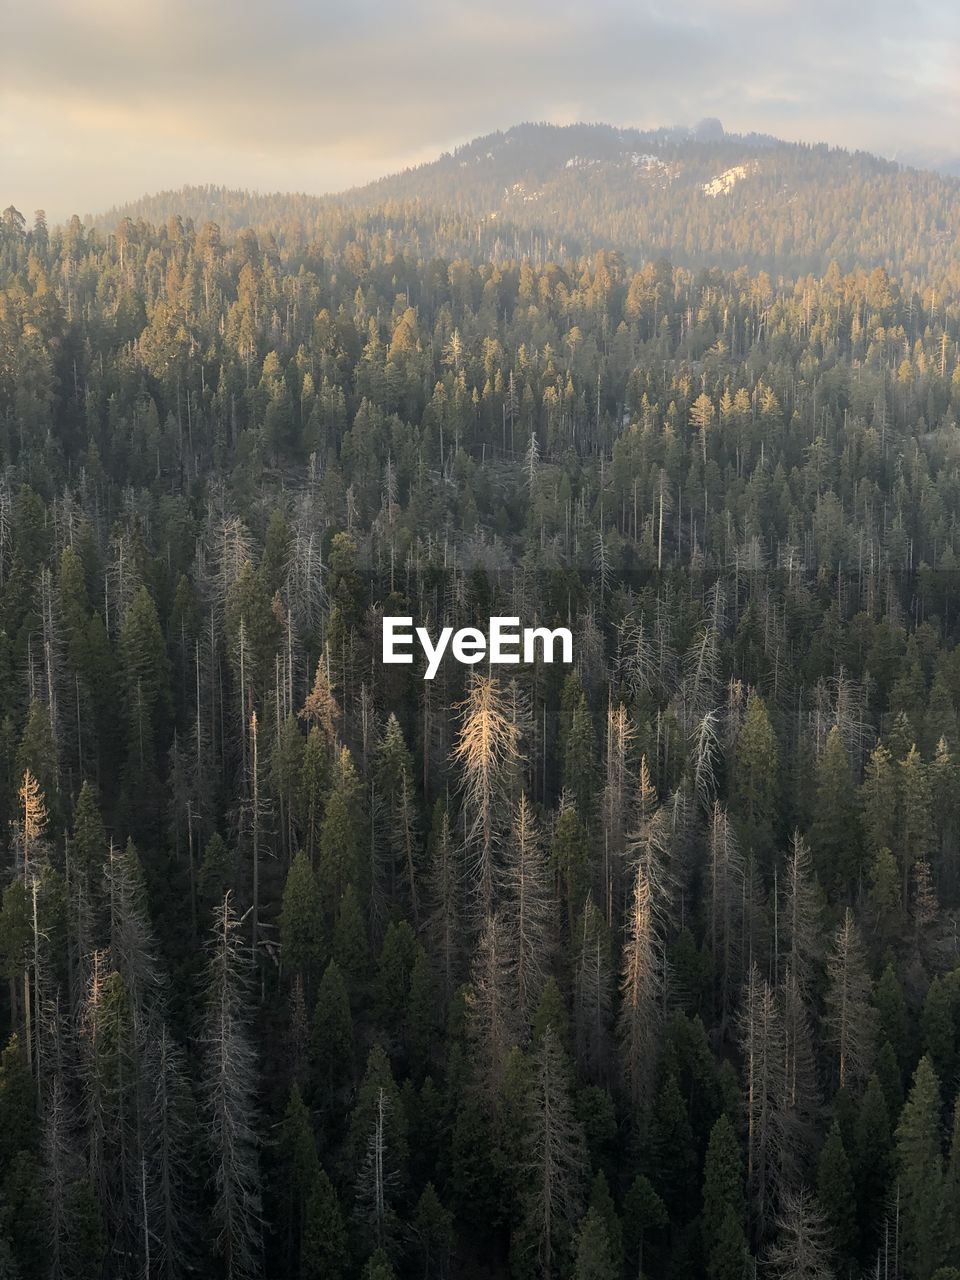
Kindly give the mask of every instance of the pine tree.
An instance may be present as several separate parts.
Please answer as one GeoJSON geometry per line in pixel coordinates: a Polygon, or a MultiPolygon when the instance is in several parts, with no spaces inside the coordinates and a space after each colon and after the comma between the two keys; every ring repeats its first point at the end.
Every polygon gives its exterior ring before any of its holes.
{"type": "Polygon", "coordinates": [[[877,852],[869,871],[869,911],[874,923],[879,942],[883,945],[895,937],[902,920],[902,906],[900,876],[895,857],[887,846],[877,852]]]}
{"type": "Polygon", "coordinates": [[[910,1019],[902,987],[892,963],[887,963],[876,984],[873,996],[873,1004],[876,1011],[879,1038],[891,1045],[901,1066],[906,1066],[909,1051],[910,1033],[910,1019]]]}
{"type": "Polygon", "coordinates": [[[882,743],[878,743],[867,761],[861,793],[861,802],[863,810],[863,831],[868,852],[875,856],[884,848],[888,849],[895,843],[897,832],[896,827],[899,775],[891,759],[890,753],[882,743]]]}
{"type": "Polygon", "coordinates": [[[769,1252],[769,1268],[778,1280],[834,1280],[834,1273],[829,1264],[829,1247],[826,1224],[812,1197],[806,1191],[788,1195],[783,1212],[778,1221],[778,1240],[769,1252]]]}
{"type": "Polygon", "coordinates": [[[908,1275],[914,1280],[928,1280],[942,1260],[944,1249],[944,1173],[941,1146],[941,1104],[939,1083],[929,1058],[923,1057],[919,1063],[896,1130],[897,1167],[900,1181],[900,1198],[902,1206],[903,1246],[908,1275]]]}
{"type": "Polygon", "coordinates": [[[345,1280],[349,1259],[347,1236],[336,1192],[326,1172],[321,1169],[316,1175],[306,1203],[300,1263],[300,1274],[303,1280],[345,1280]]]}
{"type": "Polygon", "coordinates": [[[58,750],[48,707],[35,698],[30,705],[22,738],[16,756],[16,772],[21,781],[28,772],[36,783],[45,805],[48,819],[56,831],[59,822],[60,812],[58,750]]]}
{"type": "Polygon", "coordinates": [[[415,928],[419,928],[421,890],[418,863],[419,840],[414,800],[413,766],[397,717],[390,714],[374,767],[374,787],[386,826],[386,842],[390,856],[387,891],[391,902],[396,901],[398,881],[404,885],[405,895],[415,928]]]}
{"type": "Polygon", "coordinates": [[[818,878],[824,887],[843,893],[853,883],[861,869],[861,838],[860,815],[849,759],[839,727],[835,725],[828,735],[816,772],[817,788],[811,842],[818,878]]]}
{"type": "Polygon", "coordinates": [[[34,1085],[18,1035],[13,1034],[0,1057],[0,1167],[6,1169],[17,1151],[35,1151],[37,1144],[36,1121],[36,1105],[34,1085]]]}
{"type": "Polygon", "coordinates": [[[838,1262],[838,1272],[848,1269],[856,1253],[858,1244],[857,1211],[852,1172],[838,1124],[835,1120],[820,1155],[817,1171],[817,1197],[829,1232],[834,1256],[838,1262]]]}
{"type": "Polygon", "coordinates": [[[716,803],[711,810],[708,850],[707,887],[708,940],[713,963],[720,1021],[725,1024],[732,1010],[739,971],[742,915],[745,890],[744,866],[726,812],[716,803]]]}
{"type": "Polygon", "coordinates": [[[359,998],[367,980],[370,963],[366,926],[352,884],[347,884],[338,905],[332,940],[332,957],[338,965],[353,1001],[359,998]]]}
{"type": "Polygon", "coordinates": [[[432,1182],[427,1182],[415,1208],[411,1224],[411,1234],[415,1243],[424,1280],[441,1280],[447,1273],[454,1237],[452,1215],[442,1204],[432,1182]]]}
{"type": "Polygon", "coordinates": [[[343,747],[337,760],[333,790],[328,798],[320,835],[317,874],[326,911],[332,914],[349,884],[362,884],[362,846],[363,816],[359,806],[360,784],[349,750],[343,747]]]}
{"type": "Polygon", "coordinates": [[[331,959],[325,970],[319,986],[314,1010],[311,1043],[311,1059],[315,1078],[322,1100],[351,1079],[353,1059],[353,1023],[347,989],[341,972],[335,961],[331,959]]]}
{"type": "Polygon", "coordinates": [[[535,1250],[542,1274],[548,1279],[554,1275],[567,1248],[570,1225],[575,1221],[580,1201],[580,1184],[583,1160],[583,1137],[574,1117],[568,1091],[567,1070],[557,1037],[552,1027],[547,1027],[533,1061],[533,1076],[528,1102],[525,1179],[524,1233],[535,1250]]]}
{"type": "Polygon", "coordinates": [[[490,915],[494,900],[496,853],[502,841],[519,762],[518,729],[510,716],[498,682],[492,678],[473,677],[466,701],[460,705],[460,730],[453,757],[462,770],[462,789],[468,874],[473,907],[482,919],[490,915]]]}
{"type": "Polygon", "coordinates": [[[590,1208],[581,1221],[578,1235],[574,1268],[573,1272],[574,1280],[616,1280],[620,1273],[614,1259],[606,1225],[600,1213],[596,1209],[590,1208]]]}
{"type": "Polygon", "coordinates": [[[405,920],[389,924],[384,940],[379,961],[374,990],[377,1022],[391,1033],[395,1040],[399,1040],[406,1019],[412,974],[417,956],[418,946],[414,932],[409,923],[405,920]]]}
{"type": "Polygon", "coordinates": [[[817,887],[813,874],[809,849],[800,833],[795,831],[785,871],[784,900],[782,930],[785,944],[788,971],[794,975],[800,992],[806,995],[814,976],[814,971],[822,954],[822,934],[817,887]]]}
{"type": "Polygon", "coordinates": [[[93,879],[102,867],[106,856],[107,840],[104,826],[94,789],[88,781],[84,781],[78,796],[74,814],[73,833],[69,843],[69,863],[71,873],[85,877],[88,887],[94,883],[93,879]]]}
{"type": "Polygon", "coordinates": [[[605,923],[592,898],[588,898],[583,911],[578,932],[579,947],[575,980],[574,1020],[577,1061],[587,1078],[596,1083],[602,1083],[606,1078],[610,1052],[610,1035],[612,990],[609,935],[605,923]]]}
{"type": "Polygon", "coordinates": [[[119,648],[128,716],[127,737],[128,765],[131,785],[151,777],[158,759],[158,745],[166,741],[168,724],[172,708],[169,662],[155,604],[145,586],[140,588],[124,615],[119,641],[119,648]]]}
{"type": "Polygon", "coordinates": [[[637,1175],[624,1199],[625,1236],[628,1256],[634,1259],[636,1280],[644,1280],[644,1246],[648,1232],[664,1229],[668,1222],[666,1207],[645,1175],[637,1175]]]}
{"type": "Polygon", "coordinates": [[[654,1070],[660,1007],[661,973],[653,922],[650,889],[642,864],[637,866],[632,905],[627,921],[621,984],[621,1005],[619,1028],[625,1083],[634,1108],[649,1104],[649,1091],[654,1070]]]}
{"type": "Polygon", "coordinates": [[[305,853],[301,850],[295,856],[289,870],[283,894],[279,923],[282,954],[288,971],[303,978],[309,992],[314,974],[320,969],[326,940],[320,891],[316,876],[305,853]]]}
{"type": "Polygon", "coordinates": [[[952,1081],[956,1064],[958,1008],[957,983],[952,974],[942,979],[936,975],[930,983],[920,1016],[920,1030],[923,1049],[939,1078],[952,1081]]]}
{"type": "Polygon", "coordinates": [[[747,1183],[758,1237],[763,1238],[771,1222],[779,1190],[783,1148],[784,1053],[782,1024],[773,991],[754,968],[748,978],[740,1019],[740,1034],[744,1065],[744,1087],[747,1115],[747,1183]]]}
{"type": "Polygon", "coordinates": [[[872,1075],[868,1081],[857,1115],[853,1164],[854,1181],[859,1207],[860,1236],[865,1256],[872,1256],[879,1245],[879,1232],[891,1185],[892,1165],[892,1140],[888,1106],[878,1075],[872,1075]]]}
{"type": "Polygon", "coordinates": [[[296,832],[298,828],[299,804],[303,775],[305,744],[295,718],[291,715],[287,717],[276,739],[270,759],[270,786],[276,801],[282,850],[287,857],[293,856],[296,845],[296,832]]]}
{"type": "Polygon", "coordinates": [[[395,1202],[404,1190],[407,1180],[408,1143],[406,1117],[387,1057],[379,1044],[371,1050],[366,1071],[350,1121],[349,1144],[356,1173],[356,1214],[365,1225],[367,1238],[374,1249],[390,1250],[394,1246],[397,1229],[395,1202]]]}
{"type": "Polygon", "coordinates": [[[166,1026],[162,1024],[151,1035],[146,1047],[144,1073],[148,1100],[146,1108],[146,1142],[143,1154],[141,1191],[148,1190],[147,1225],[153,1243],[150,1248],[151,1265],[162,1280],[176,1280],[190,1271],[197,1254],[196,1171],[193,1146],[196,1121],[196,1109],[187,1073],[185,1053],[173,1040],[166,1026]]]}
{"type": "Polygon", "coordinates": [[[233,869],[229,851],[220,833],[214,833],[206,846],[201,862],[198,877],[199,899],[208,913],[231,887],[233,869]]]}
{"type": "Polygon", "coordinates": [[[583,822],[589,828],[597,814],[597,799],[599,787],[596,762],[598,754],[596,735],[586,695],[581,693],[574,709],[564,748],[563,787],[569,793],[583,822]]]}
{"type": "Polygon", "coordinates": [[[924,861],[929,853],[932,835],[930,782],[927,769],[914,743],[899,765],[899,811],[900,819],[897,844],[902,862],[902,900],[907,902],[911,875],[919,862],[924,861]]]}
{"type": "MultiPolygon", "coordinates": [[[[629,770],[636,731],[623,704],[614,705],[608,704],[606,744],[606,775],[601,808],[603,830],[606,891],[604,897],[620,899],[621,868],[625,857],[630,803],[629,786],[629,770]]],[[[651,787],[645,757],[640,764],[641,775],[645,775],[647,785],[651,787]]]]}
{"type": "Polygon", "coordinates": [[[326,799],[330,786],[331,771],[330,747],[315,724],[309,731],[303,751],[297,806],[301,820],[305,848],[312,864],[315,860],[320,842],[326,799]]]}
{"type": "Polygon", "coordinates": [[[311,731],[315,728],[319,731],[329,750],[337,742],[337,728],[341,712],[334,695],[334,687],[331,683],[328,669],[323,659],[317,665],[313,685],[299,713],[300,718],[306,721],[311,731]]]}
{"type": "Polygon", "coordinates": [[[239,1280],[259,1273],[262,1248],[258,1124],[255,1054],[247,1030],[247,997],[250,977],[249,952],[242,942],[239,923],[228,892],[216,911],[208,961],[206,1011],[201,1042],[203,1054],[203,1109],[212,1161],[215,1198],[216,1251],[222,1259],[227,1280],[239,1280]]]}
{"type": "Polygon", "coordinates": [[[680,1088],[676,1072],[671,1069],[663,1075],[650,1116],[648,1146],[652,1180],[667,1209],[671,1221],[679,1220],[685,1215],[685,1208],[696,1196],[694,1139],[688,1109],[680,1088]]]}
{"type": "Polygon", "coordinates": [[[498,915],[504,926],[506,943],[510,952],[510,965],[514,978],[513,1004],[521,1029],[529,1025],[544,985],[551,952],[551,899],[547,865],[532,809],[525,795],[520,795],[510,835],[505,844],[501,876],[502,886],[502,902],[498,915]]]}
{"type": "Polygon", "coordinates": [[[744,1226],[745,1211],[743,1181],[742,1157],[730,1119],[724,1115],[717,1120],[711,1132],[704,1165],[702,1226],[703,1246],[709,1280],[742,1280],[747,1259],[747,1244],[744,1226]]]}
{"type": "Polygon", "coordinates": [[[377,1249],[369,1259],[362,1273],[362,1280],[396,1280],[396,1274],[386,1252],[382,1249],[377,1249]]]}
{"type": "Polygon", "coordinates": [[[768,864],[773,841],[777,788],[778,760],[778,744],[764,702],[755,689],[751,689],[747,701],[745,716],[736,738],[730,786],[730,810],[736,824],[741,846],[747,855],[765,868],[768,864]]]}
{"type": "Polygon", "coordinates": [[[410,977],[404,1036],[412,1071],[420,1079],[428,1069],[432,1058],[438,1018],[437,1011],[439,1006],[431,963],[424,948],[418,944],[410,977]]]}
{"type": "Polygon", "coordinates": [[[554,870],[558,880],[568,930],[572,931],[573,926],[581,911],[590,888],[590,844],[588,835],[572,802],[564,794],[554,828],[551,855],[554,870]]]}
{"type": "Polygon", "coordinates": [[[478,941],[472,968],[472,977],[468,998],[470,1032],[478,1048],[482,1084],[489,1097],[496,1098],[501,1087],[508,1049],[514,1040],[512,1004],[510,998],[513,982],[510,964],[510,950],[500,918],[496,914],[486,921],[478,941]]]}
{"type": "Polygon", "coordinates": [[[306,1220],[307,1202],[320,1170],[310,1115],[296,1082],[291,1089],[280,1132],[280,1147],[286,1195],[289,1239],[292,1260],[300,1257],[306,1220]]]}
{"type": "Polygon", "coordinates": [[[449,814],[446,804],[438,800],[434,816],[433,832],[431,838],[431,863],[428,888],[429,912],[426,923],[426,931],[436,962],[445,1004],[452,997],[462,965],[462,939],[460,935],[461,895],[461,882],[460,867],[456,858],[449,814]]]}
{"type": "Polygon", "coordinates": [[[837,1055],[839,1083],[841,1089],[865,1080],[872,1067],[875,1037],[875,1023],[869,1002],[871,987],[859,934],[849,907],[835,937],[833,949],[828,961],[829,983],[826,996],[825,1032],[837,1055]]]}
{"type": "Polygon", "coordinates": [[[949,1152],[949,1156],[944,1183],[944,1209],[943,1220],[945,1228],[945,1258],[950,1265],[960,1269],[960,1096],[954,1103],[952,1132],[949,1152]]]}

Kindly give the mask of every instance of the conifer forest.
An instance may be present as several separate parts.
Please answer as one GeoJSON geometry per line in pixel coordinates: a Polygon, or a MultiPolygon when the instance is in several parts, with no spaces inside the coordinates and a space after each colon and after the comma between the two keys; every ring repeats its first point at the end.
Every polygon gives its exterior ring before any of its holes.
{"type": "Polygon", "coordinates": [[[9,206],[0,225],[0,1278],[26,1280],[960,1280],[960,182],[846,152],[704,133],[525,126],[369,187],[322,199],[192,187],[59,227],[9,206]],[[459,664],[384,666],[380,625],[389,614],[439,632],[504,616],[573,633],[573,663],[459,664]]]}

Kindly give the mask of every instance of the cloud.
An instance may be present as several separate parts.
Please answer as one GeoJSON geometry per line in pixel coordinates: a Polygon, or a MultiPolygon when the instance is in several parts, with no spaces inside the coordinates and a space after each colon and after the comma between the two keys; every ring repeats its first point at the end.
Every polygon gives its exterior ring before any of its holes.
{"type": "Polygon", "coordinates": [[[194,0],[36,0],[8,11],[0,57],[0,202],[9,196],[28,209],[45,203],[53,216],[102,207],[149,189],[209,180],[254,187],[329,191],[426,157],[469,137],[524,120],[583,118],[641,125],[690,121],[717,114],[728,127],[861,146],[889,153],[918,142],[949,146],[960,114],[960,17],[947,0],[645,0],[597,0],[591,5],[564,0],[490,0],[482,6],[412,0],[406,5],[369,0],[336,6],[315,0],[194,0]]]}

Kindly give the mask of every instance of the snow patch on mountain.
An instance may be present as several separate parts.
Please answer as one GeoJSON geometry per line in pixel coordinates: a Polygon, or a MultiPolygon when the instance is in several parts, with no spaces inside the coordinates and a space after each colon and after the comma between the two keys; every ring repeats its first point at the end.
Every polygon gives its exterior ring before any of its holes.
{"type": "Polygon", "coordinates": [[[702,185],[702,189],[705,195],[715,198],[720,195],[729,194],[737,183],[741,181],[758,168],[756,161],[749,164],[735,166],[702,185]]]}

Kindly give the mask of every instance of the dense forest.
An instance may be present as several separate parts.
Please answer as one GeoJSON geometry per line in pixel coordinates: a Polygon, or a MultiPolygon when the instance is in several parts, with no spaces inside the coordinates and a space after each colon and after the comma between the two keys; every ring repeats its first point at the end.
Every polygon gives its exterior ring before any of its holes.
{"type": "MultiPolygon", "coordinates": [[[[496,240],[460,190],[326,201],[235,199],[266,215],[255,225],[124,215],[101,226],[0,214],[0,958],[7,981],[0,997],[0,1276],[7,1280],[252,1280],[625,1280],[956,1280],[960,1275],[960,291],[955,183],[845,156],[853,188],[817,184],[838,155],[795,148],[796,197],[746,218],[747,177],[689,206],[681,188],[647,206],[622,204],[616,183],[567,165],[561,216],[496,240]],[[481,625],[494,613],[573,630],[573,664],[493,667],[382,665],[381,617],[408,614],[427,627],[481,625]],[[582,182],[622,226],[577,237],[582,182]],[[854,193],[866,184],[877,198],[874,228],[854,193]]],[[[662,138],[704,183],[745,162],[743,141],[662,138]]]]}
{"type": "Polygon", "coordinates": [[[123,218],[161,223],[171,215],[216,222],[226,232],[251,226],[270,231],[283,249],[315,247],[333,234],[354,238],[361,225],[370,233],[397,237],[417,258],[454,257],[501,262],[528,258],[535,266],[617,250],[632,268],[666,255],[673,264],[699,270],[708,266],[778,274],[825,273],[833,262],[845,271],[883,266],[898,276],[906,270],[919,279],[955,270],[955,249],[960,230],[960,180],[901,166],[861,152],[787,143],[763,136],[725,135],[719,123],[706,121],[696,131],[616,129],[602,125],[524,125],[476,140],[437,160],[336,196],[249,193],[211,186],[187,188],[143,198],[94,221],[103,232],[111,232],[123,218]]]}

